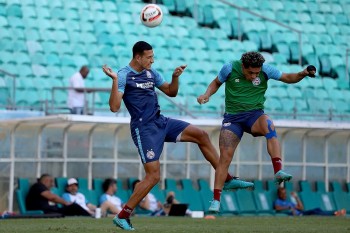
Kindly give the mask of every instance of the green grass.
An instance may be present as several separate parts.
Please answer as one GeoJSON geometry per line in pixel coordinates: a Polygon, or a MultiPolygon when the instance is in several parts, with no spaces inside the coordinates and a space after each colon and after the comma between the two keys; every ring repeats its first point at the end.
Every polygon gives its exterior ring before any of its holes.
{"type": "MultiPolygon", "coordinates": [[[[337,232],[350,232],[350,219],[342,217],[218,217],[214,220],[168,217],[133,217],[132,222],[137,232],[166,232],[164,233],[180,232],[193,233],[198,232],[203,233],[208,232],[213,233],[218,232],[222,233],[227,232],[274,232],[278,233],[293,232],[325,232],[330,233],[337,232]]],[[[70,232],[83,233],[104,233],[123,232],[112,224],[112,219],[108,218],[99,219],[75,217],[69,217],[60,219],[16,219],[0,220],[0,233],[9,233],[22,232],[29,233],[52,232],[61,232],[66,233],[70,232]]]]}

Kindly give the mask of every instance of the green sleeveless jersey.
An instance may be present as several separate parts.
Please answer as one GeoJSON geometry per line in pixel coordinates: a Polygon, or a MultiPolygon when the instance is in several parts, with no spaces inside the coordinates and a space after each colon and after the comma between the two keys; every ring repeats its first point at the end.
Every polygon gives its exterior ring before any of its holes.
{"type": "Polygon", "coordinates": [[[264,109],[264,105],[265,99],[264,95],[267,89],[268,85],[268,78],[266,73],[262,70],[256,79],[252,81],[247,80],[244,76],[242,70],[242,62],[239,60],[232,62],[232,70],[230,75],[225,82],[226,82],[225,89],[225,109],[226,113],[233,114],[254,110],[264,109]]]}

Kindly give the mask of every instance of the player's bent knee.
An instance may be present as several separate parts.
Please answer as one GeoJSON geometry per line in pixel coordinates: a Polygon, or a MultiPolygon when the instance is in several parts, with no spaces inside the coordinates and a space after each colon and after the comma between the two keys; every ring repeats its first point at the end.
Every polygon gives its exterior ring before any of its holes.
{"type": "Polygon", "coordinates": [[[269,119],[265,120],[267,121],[267,128],[268,130],[266,134],[265,135],[265,136],[267,140],[270,139],[275,138],[273,137],[277,138],[277,133],[273,124],[271,120],[269,119]]]}

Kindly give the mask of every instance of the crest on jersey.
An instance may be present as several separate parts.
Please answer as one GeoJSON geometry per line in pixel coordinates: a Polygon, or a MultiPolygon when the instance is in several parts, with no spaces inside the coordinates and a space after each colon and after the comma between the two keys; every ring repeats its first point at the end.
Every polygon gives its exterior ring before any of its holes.
{"type": "Polygon", "coordinates": [[[260,78],[258,77],[256,77],[252,82],[253,85],[256,86],[260,84],[261,82],[260,78]]]}
{"type": "Polygon", "coordinates": [[[232,124],[229,122],[225,123],[224,122],[223,126],[226,127],[230,126],[232,124]]]}
{"type": "Polygon", "coordinates": [[[155,156],[155,154],[153,150],[149,150],[151,151],[147,151],[146,155],[148,159],[153,159],[155,156]]]}
{"type": "Polygon", "coordinates": [[[146,74],[147,78],[152,78],[152,75],[151,74],[147,69],[146,74]]]}

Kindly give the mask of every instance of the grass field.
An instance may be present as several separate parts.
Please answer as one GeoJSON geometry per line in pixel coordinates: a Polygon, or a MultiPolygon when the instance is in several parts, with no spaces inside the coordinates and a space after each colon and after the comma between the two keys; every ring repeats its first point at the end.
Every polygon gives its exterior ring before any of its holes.
{"type": "MultiPolygon", "coordinates": [[[[227,232],[274,232],[278,233],[293,232],[325,232],[330,233],[337,232],[350,232],[350,219],[342,217],[219,217],[214,220],[168,217],[151,218],[149,217],[133,217],[132,222],[137,232],[163,232],[167,233],[178,232],[194,233],[198,232],[202,233],[209,232],[211,233],[218,232],[222,233],[227,232]]],[[[29,233],[52,232],[62,232],[66,233],[70,232],[83,233],[106,233],[121,232],[123,231],[111,224],[113,219],[109,218],[98,219],[74,217],[60,219],[16,219],[0,220],[0,233],[7,233],[24,232],[29,233]]]]}

